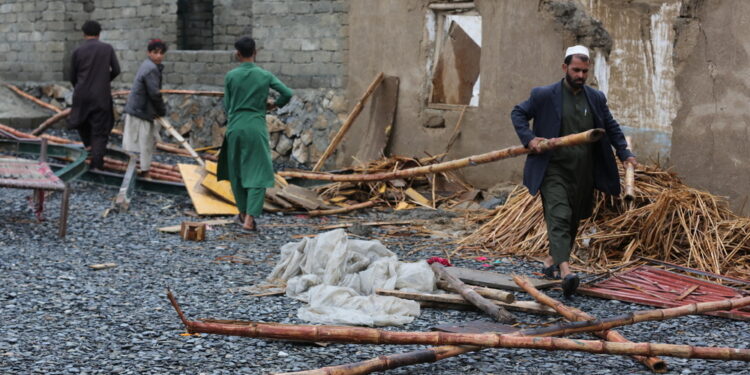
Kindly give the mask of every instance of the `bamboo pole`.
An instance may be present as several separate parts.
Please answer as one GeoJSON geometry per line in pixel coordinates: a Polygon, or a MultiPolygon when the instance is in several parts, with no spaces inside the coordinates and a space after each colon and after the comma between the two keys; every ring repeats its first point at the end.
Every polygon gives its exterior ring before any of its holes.
{"type": "Polygon", "coordinates": [[[368,208],[373,206],[378,202],[374,201],[368,201],[360,203],[351,205],[344,207],[334,209],[322,210],[317,210],[309,211],[308,214],[310,216],[318,216],[340,214],[345,213],[353,211],[364,208],[368,208]]]}
{"type": "MultiPolygon", "coordinates": [[[[580,310],[570,308],[546,295],[534,287],[527,279],[514,276],[513,278],[517,285],[523,289],[539,302],[554,309],[564,317],[569,320],[574,321],[587,321],[594,320],[594,317],[580,310]]],[[[667,366],[665,362],[658,357],[634,356],[635,360],[643,364],[653,371],[658,373],[667,372],[667,366]]],[[[631,342],[617,331],[602,331],[595,334],[606,340],[616,342],[631,342]]]]}
{"type": "MultiPolygon", "coordinates": [[[[314,370],[291,373],[297,375],[315,375],[342,374],[351,375],[368,374],[375,371],[382,371],[404,366],[435,361],[483,349],[478,346],[443,346],[439,347],[380,357],[360,362],[336,366],[332,366],[314,370]]],[[[590,319],[586,319],[572,324],[567,323],[556,326],[522,330],[509,335],[536,336],[547,336],[551,335],[575,333],[575,329],[586,326],[591,330],[590,319]]],[[[704,303],[688,309],[683,308],[683,313],[690,309],[690,314],[700,311],[706,312],[725,308],[729,305],[736,308],[750,304],[749,297],[725,301],[709,302],[710,306],[704,303]]],[[[681,316],[676,314],[674,309],[660,309],[632,313],[642,317],[646,320],[662,320],[658,317],[671,317],[681,316]]],[[[646,359],[654,358],[648,366],[655,372],[665,372],[667,368],[665,363],[657,357],[639,357],[646,359]]],[[[577,311],[571,308],[565,307],[561,304],[566,310],[577,311]]],[[[546,298],[552,299],[542,294],[546,298]]]]}
{"type": "Polygon", "coordinates": [[[71,109],[69,108],[57,113],[48,119],[46,120],[30,133],[35,136],[38,136],[60,120],[70,115],[71,109]]]}
{"type": "Polygon", "coordinates": [[[32,101],[36,104],[43,107],[51,110],[57,113],[61,112],[61,109],[53,105],[46,103],[31,95],[27,93],[15,86],[11,84],[4,85],[20,96],[32,101]]]}
{"type": "Polygon", "coordinates": [[[520,348],[550,350],[566,350],[605,354],[632,355],[664,355],[685,358],[750,361],[750,349],[744,349],[724,347],[708,347],[655,343],[626,343],[589,340],[574,340],[550,337],[529,337],[490,333],[476,334],[437,332],[414,332],[394,331],[357,327],[274,324],[251,322],[244,324],[236,324],[209,323],[198,321],[188,321],[171,292],[167,292],[167,296],[189,333],[206,333],[245,337],[316,342],[334,342],[368,344],[411,345],[471,345],[485,347],[520,348]]]}
{"type": "Polygon", "coordinates": [[[356,104],[324,152],[316,163],[312,170],[316,172],[320,170],[325,162],[330,156],[341,141],[346,133],[349,129],[364,107],[364,104],[368,97],[371,95],[384,79],[384,73],[380,72],[370,84],[365,92],[356,104]]]}
{"type": "Polygon", "coordinates": [[[190,155],[201,167],[205,167],[205,162],[201,158],[193,149],[190,145],[172,126],[164,117],[157,117],[155,120],[159,123],[180,143],[183,148],[188,151],[190,155]]]}
{"type": "MultiPolygon", "coordinates": [[[[634,166],[628,163],[625,167],[624,195],[624,199],[628,202],[632,202],[635,198],[634,187],[634,166]]],[[[628,147],[632,149],[632,138],[628,136],[626,139],[628,147]]]]}
{"type": "MultiPolygon", "coordinates": [[[[168,89],[163,89],[159,91],[163,94],[176,94],[189,95],[212,96],[222,96],[225,94],[221,91],[208,91],[190,90],[168,89]]],[[[113,97],[126,96],[130,94],[130,90],[120,90],[118,91],[113,91],[112,94],[113,97]]]]}
{"type": "Polygon", "coordinates": [[[455,290],[469,302],[498,321],[504,323],[512,323],[516,321],[515,317],[502,307],[492,303],[477,293],[474,289],[470,288],[464,283],[454,276],[448,273],[442,264],[435,262],[430,265],[438,278],[443,280],[450,285],[453,290],[455,290]]]}
{"type": "MultiPolygon", "coordinates": [[[[443,172],[451,170],[490,162],[531,153],[531,149],[520,146],[516,146],[446,162],[396,171],[370,174],[355,174],[343,175],[314,172],[288,171],[282,171],[278,174],[285,177],[342,182],[366,182],[390,180],[443,172]]],[[[541,144],[542,150],[546,151],[556,148],[595,142],[603,136],[604,130],[596,128],[585,132],[570,135],[559,138],[557,143],[545,142],[541,144]]]]}
{"type": "MultiPolygon", "coordinates": [[[[468,286],[473,289],[480,295],[487,298],[507,303],[512,303],[516,300],[514,294],[504,291],[496,289],[484,287],[474,286],[468,286]]],[[[444,290],[453,292],[458,293],[458,291],[452,288],[452,286],[443,279],[437,279],[437,286],[444,290]]]]}

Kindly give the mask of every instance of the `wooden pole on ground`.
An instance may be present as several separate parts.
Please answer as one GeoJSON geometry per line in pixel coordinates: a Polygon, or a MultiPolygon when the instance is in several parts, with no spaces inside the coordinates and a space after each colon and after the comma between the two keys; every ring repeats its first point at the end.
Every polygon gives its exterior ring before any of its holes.
{"type": "Polygon", "coordinates": [[[503,308],[489,301],[480,295],[473,289],[468,286],[457,278],[447,272],[442,264],[436,262],[431,264],[431,268],[439,279],[443,279],[449,285],[451,289],[456,291],[469,302],[501,323],[512,323],[517,320],[513,315],[503,308]]]}
{"type": "Polygon", "coordinates": [[[750,361],[750,349],[745,349],[722,347],[708,347],[655,343],[624,343],[590,340],[577,340],[549,337],[529,337],[490,333],[477,334],[461,333],[392,331],[371,328],[340,326],[293,325],[287,324],[248,322],[243,324],[235,322],[229,324],[188,321],[172,294],[168,292],[167,296],[189,333],[207,333],[234,336],[315,342],[319,341],[370,344],[409,345],[471,345],[485,347],[520,348],[550,350],[564,350],[588,352],[600,354],[639,355],[664,355],[685,358],[750,361]]]}
{"type": "MultiPolygon", "coordinates": [[[[468,286],[473,289],[477,292],[477,293],[486,298],[501,301],[507,303],[513,303],[515,300],[515,294],[500,290],[484,287],[472,286],[468,286]]],[[[453,289],[451,285],[442,279],[437,279],[437,286],[442,289],[448,291],[458,293],[458,291],[453,289]]]]}
{"type": "Polygon", "coordinates": [[[364,107],[364,104],[368,97],[371,95],[384,79],[384,73],[380,72],[370,84],[365,92],[356,104],[322,155],[315,165],[312,170],[316,172],[320,170],[325,162],[330,156],[341,141],[348,130],[364,107]]]}
{"type": "MultiPolygon", "coordinates": [[[[283,177],[341,182],[365,182],[382,181],[438,173],[461,168],[495,161],[503,159],[531,153],[531,149],[521,146],[515,146],[508,148],[446,162],[396,171],[371,174],[354,174],[344,175],[315,172],[287,171],[281,171],[277,173],[283,177]]],[[[595,142],[603,136],[604,130],[596,128],[588,131],[558,138],[558,143],[553,145],[549,142],[544,142],[540,145],[543,151],[547,151],[556,148],[595,142]]]]}
{"type": "MultiPolygon", "coordinates": [[[[539,302],[554,309],[561,315],[567,319],[573,321],[585,321],[594,320],[594,317],[580,310],[570,308],[546,295],[534,287],[526,278],[522,278],[518,276],[514,276],[513,278],[517,285],[523,289],[539,302]]],[[[643,364],[653,371],[658,373],[667,372],[667,365],[663,360],[657,357],[633,356],[635,360],[643,364]]],[[[616,331],[606,330],[608,331],[596,332],[596,335],[606,340],[614,342],[631,342],[616,331]]]]}
{"type": "Polygon", "coordinates": [[[61,109],[53,105],[46,103],[31,95],[27,93],[15,86],[11,84],[5,84],[8,88],[20,96],[32,101],[38,105],[58,113],[62,111],[61,109]]]}
{"type": "Polygon", "coordinates": [[[38,136],[60,120],[70,115],[71,109],[69,108],[57,113],[48,119],[46,120],[30,133],[33,135],[38,136]]]}

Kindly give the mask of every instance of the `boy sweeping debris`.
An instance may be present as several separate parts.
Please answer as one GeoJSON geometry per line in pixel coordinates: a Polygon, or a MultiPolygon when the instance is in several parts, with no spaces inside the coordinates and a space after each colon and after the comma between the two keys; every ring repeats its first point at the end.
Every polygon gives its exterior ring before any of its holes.
{"type": "Polygon", "coordinates": [[[274,174],[269,145],[269,136],[265,118],[267,109],[277,106],[284,106],[292,98],[293,92],[271,73],[262,69],[255,64],[256,51],[254,39],[242,36],[235,44],[236,56],[242,64],[225,75],[224,104],[228,117],[228,125],[218,162],[217,177],[220,181],[229,179],[239,212],[238,218],[244,231],[258,231],[254,218],[261,215],[266,188],[274,187],[274,174]],[[281,94],[274,104],[268,103],[269,87],[281,94]]]}
{"type": "Polygon", "coordinates": [[[161,92],[163,78],[162,73],[163,67],[162,62],[168,48],[166,44],[159,39],[152,39],[147,46],[147,59],[142,63],[137,72],[124,110],[125,116],[125,123],[123,135],[123,146],[125,150],[138,153],[140,157],[140,175],[148,176],[159,127],[154,124],[154,119],[158,116],[164,116],[166,112],[165,104],[161,92]]]}

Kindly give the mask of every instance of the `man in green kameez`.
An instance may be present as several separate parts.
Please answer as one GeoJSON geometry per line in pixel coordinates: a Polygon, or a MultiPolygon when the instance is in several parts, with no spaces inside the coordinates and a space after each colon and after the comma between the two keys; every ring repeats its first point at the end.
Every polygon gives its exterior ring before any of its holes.
{"type": "Polygon", "coordinates": [[[269,136],[266,123],[266,111],[276,106],[281,107],[288,103],[294,93],[271,73],[262,69],[255,64],[256,51],[254,39],[247,37],[242,37],[235,43],[236,55],[241,65],[226,74],[224,89],[224,104],[228,119],[228,125],[218,162],[217,177],[220,181],[229,179],[239,213],[238,218],[244,231],[257,231],[255,219],[261,215],[266,189],[274,186],[274,174],[269,145],[269,136]],[[279,97],[274,104],[268,104],[269,88],[273,89],[279,93],[279,97]]]}
{"type": "Polygon", "coordinates": [[[544,261],[543,273],[549,277],[561,277],[564,297],[570,297],[579,285],[579,277],[570,271],[569,260],[575,241],[580,220],[588,218],[592,212],[594,188],[611,195],[620,195],[620,181],[612,150],[612,146],[622,162],[637,166],[636,158],[630,151],[621,129],[610,113],[605,96],[602,92],[585,85],[589,70],[589,50],[583,46],[574,46],[567,49],[562,68],[566,78],[551,85],[534,88],[527,100],[514,107],[511,116],[516,131],[523,145],[534,150],[527,158],[524,170],[524,183],[532,195],[541,192],[545,221],[547,228],[550,254],[544,261]],[[594,128],[603,128],[606,135],[596,143],[560,148],[541,154],[540,143],[546,140],[554,144],[559,137],[589,130],[594,128]],[[533,118],[534,124],[533,131],[528,124],[533,118]]]}

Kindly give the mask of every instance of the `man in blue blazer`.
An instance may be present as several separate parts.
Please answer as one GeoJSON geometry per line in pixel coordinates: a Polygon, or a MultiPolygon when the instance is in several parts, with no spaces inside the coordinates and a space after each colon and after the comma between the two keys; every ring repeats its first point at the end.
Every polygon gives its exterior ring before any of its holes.
{"type": "Polygon", "coordinates": [[[578,276],[570,272],[569,263],[570,254],[574,246],[580,220],[588,218],[591,214],[594,188],[611,195],[620,195],[620,181],[612,147],[621,161],[636,166],[637,162],[630,150],[620,127],[611,114],[604,93],[585,84],[589,71],[589,52],[585,46],[575,46],[567,49],[562,67],[565,78],[553,84],[532,89],[528,99],[514,107],[511,113],[511,119],[518,136],[525,147],[533,149],[534,153],[528,155],[524,168],[524,184],[532,195],[541,194],[550,247],[549,255],[544,261],[543,273],[549,277],[562,277],[563,294],[568,299],[577,288],[579,283],[578,276]],[[555,144],[558,137],[585,131],[594,128],[605,129],[605,136],[595,143],[561,148],[542,153],[539,146],[543,139],[555,144]],[[528,123],[533,119],[533,129],[528,123]]]}

